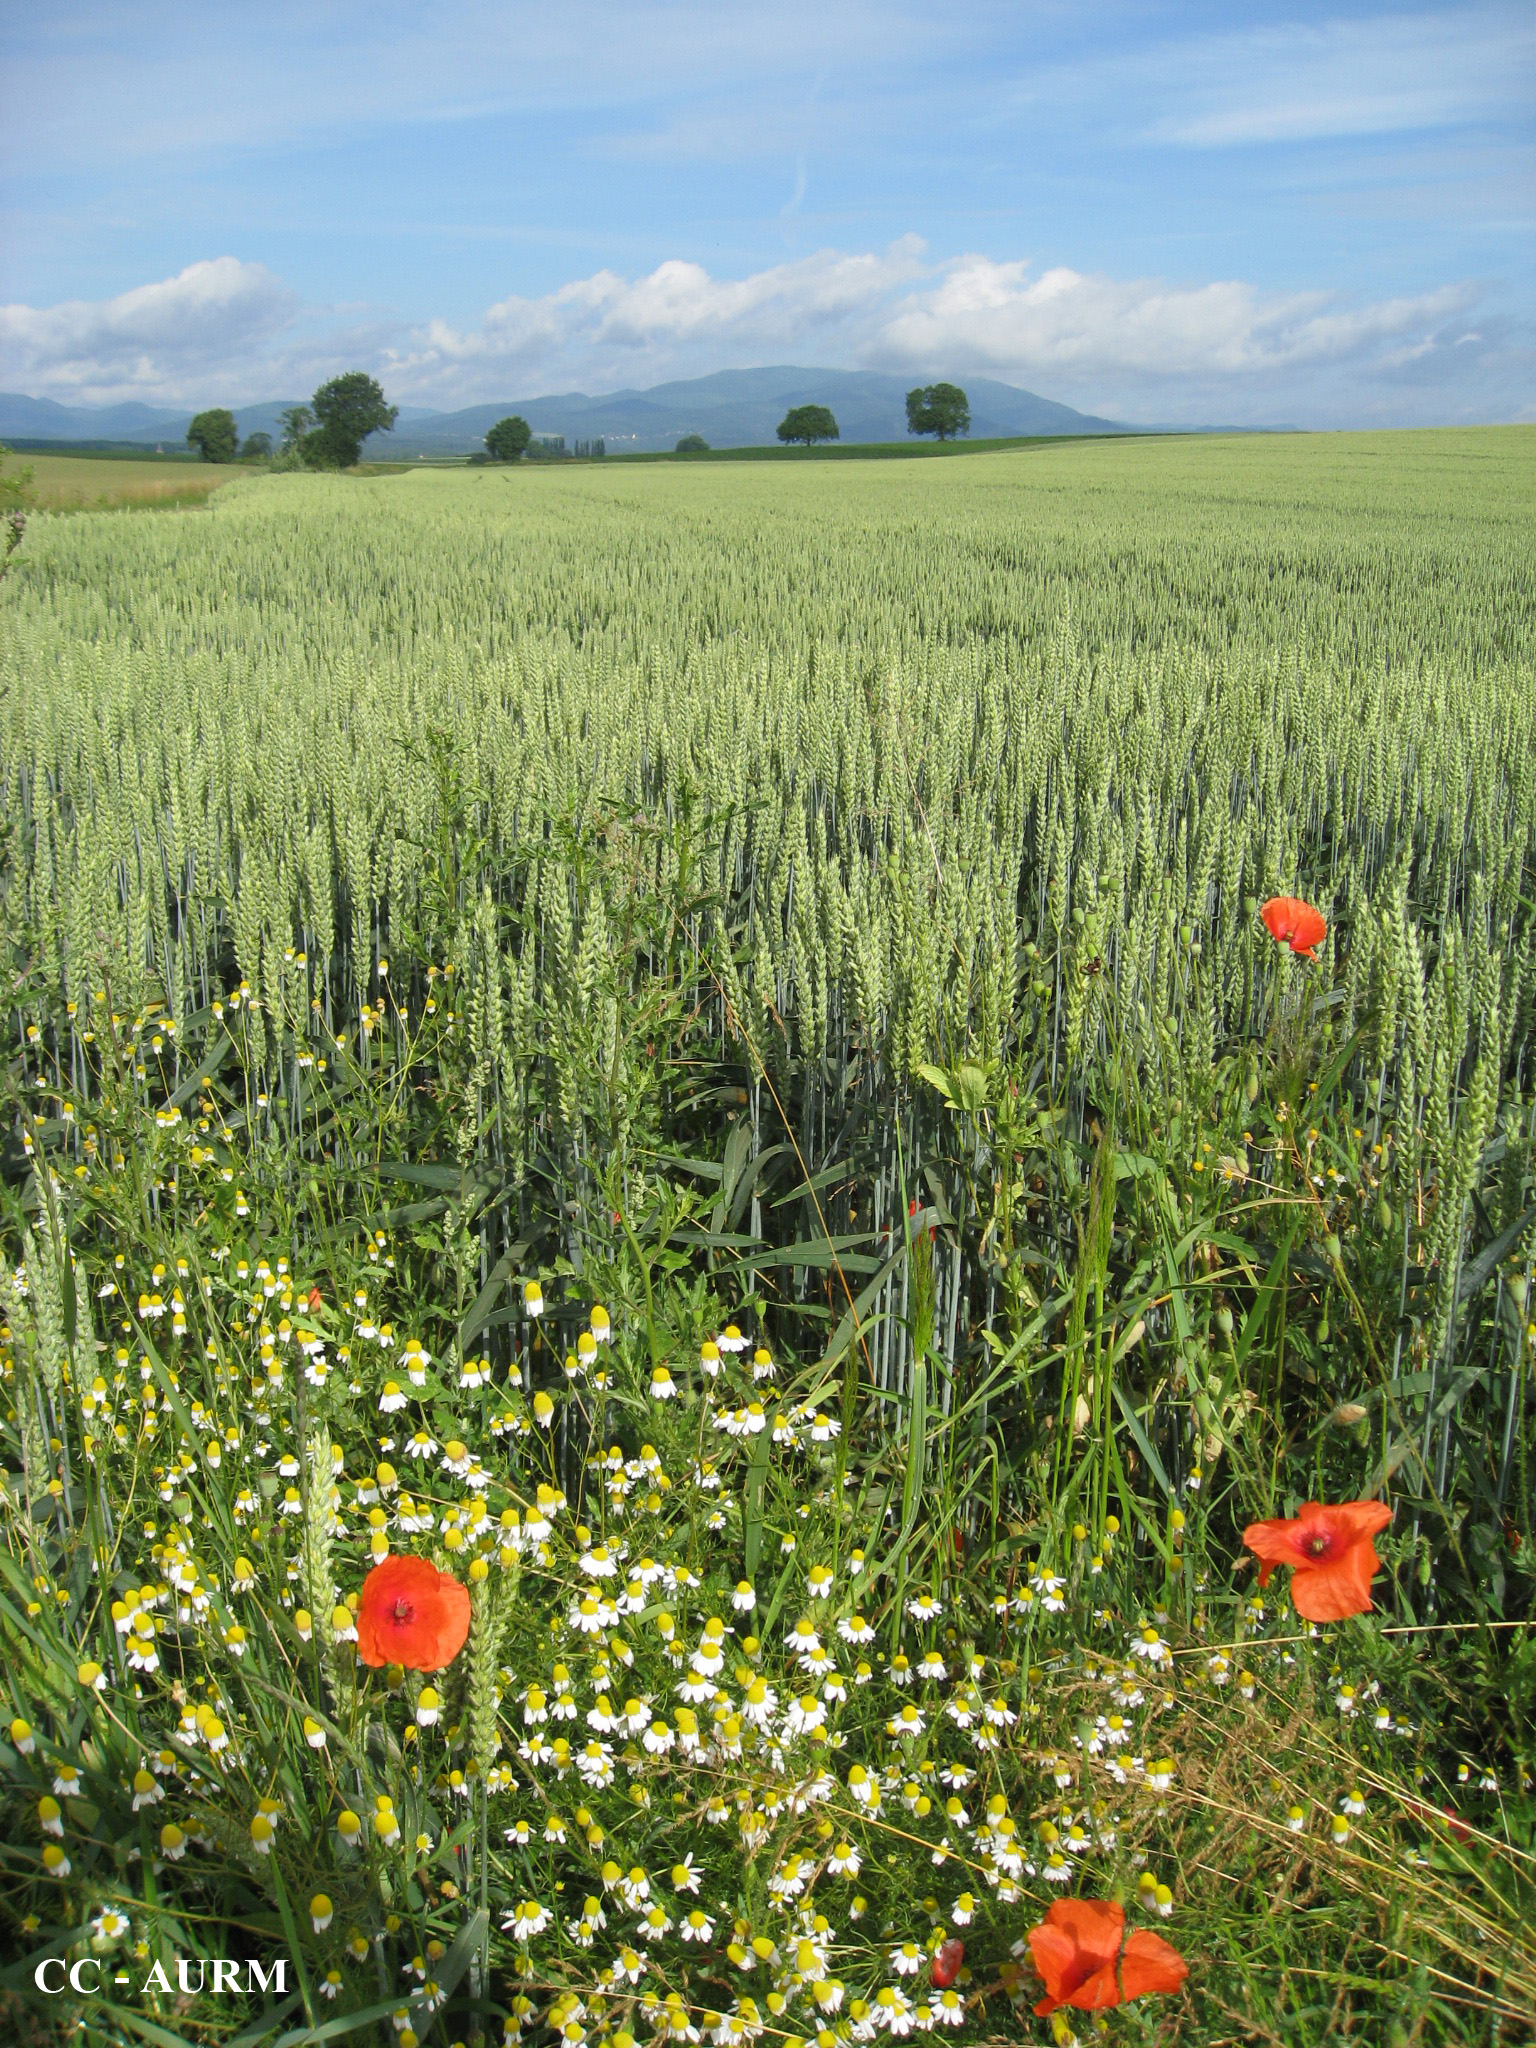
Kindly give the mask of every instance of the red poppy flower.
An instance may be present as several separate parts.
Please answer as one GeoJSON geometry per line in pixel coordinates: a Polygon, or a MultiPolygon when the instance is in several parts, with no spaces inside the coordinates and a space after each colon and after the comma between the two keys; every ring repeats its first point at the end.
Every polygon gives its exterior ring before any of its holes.
{"type": "Polygon", "coordinates": [[[1471,1841],[1471,1830],[1451,1806],[1436,1808],[1411,1798],[1404,1798],[1402,1803],[1405,1811],[1413,1818],[1423,1823],[1444,1823],[1454,1839],[1460,1842],[1471,1841]]]}
{"type": "Polygon", "coordinates": [[[1136,1929],[1126,1938],[1123,1907],[1112,1901],[1064,1899],[1051,1904],[1044,1923],[1031,1929],[1028,1935],[1034,1965],[1047,1990],[1034,2007],[1036,2015],[1047,2016],[1062,2004],[1084,2010],[1104,2010],[1143,1995],[1176,1991],[1188,1975],[1188,1966],[1175,1949],[1149,1930],[1136,1929]]]}
{"type": "Polygon", "coordinates": [[[311,1312],[318,1312],[323,1304],[323,1297],[318,1287],[312,1287],[307,1298],[307,1303],[311,1312]]]}
{"type": "Polygon", "coordinates": [[[1315,958],[1314,948],[1325,938],[1328,929],[1326,921],[1317,909],[1301,899],[1293,897],[1274,897],[1263,903],[1261,914],[1264,922],[1275,942],[1288,945],[1293,953],[1308,959],[1315,958]]]}
{"type": "Polygon", "coordinates": [[[940,1946],[933,1959],[930,1973],[932,1985],[937,1989],[946,1989],[954,1984],[964,1961],[965,1950],[963,1941],[957,1937],[950,1937],[940,1946]]]}
{"type": "Polygon", "coordinates": [[[470,1599],[467,1589],[449,1574],[440,1573],[427,1559],[408,1555],[393,1555],[369,1572],[364,1582],[357,1618],[358,1657],[372,1668],[395,1662],[413,1670],[436,1671],[449,1665],[463,1647],[470,1625],[470,1599]]]}
{"type": "Polygon", "coordinates": [[[1280,1519],[1248,1525],[1243,1534],[1244,1545],[1261,1559],[1259,1586],[1266,1586],[1276,1564],[1292,1566],[1291,1597],[1299,1615],[1313,1622],[1335,1621],[1371,1610],[1370,1583],[1380,1563],[1371,1538],[1390,1523],[1393,1510],[1383,1502],[1360,1500],[1332,1505],[1306,1502],[1294,1519],[1280,1519]]]}

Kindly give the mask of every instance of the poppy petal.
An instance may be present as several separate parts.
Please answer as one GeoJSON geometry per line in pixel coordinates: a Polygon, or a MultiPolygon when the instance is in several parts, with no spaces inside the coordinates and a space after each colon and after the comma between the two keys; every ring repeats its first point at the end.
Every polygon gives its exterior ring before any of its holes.
{"type": "Polygon", "coordinates": [[[438,1668],[446,1667],[457,1656],[467,1640],[471,1617],[471,1600],[467,1588],[448,1575],[439,1575],[438,1594],[442,1608],[436,1635],[436,1655],[438,1668]]]}
{"type": "Polygon", "coordinates": [[[1244,1529],[1242,1539],[1245,1546],[1263,1561],[1269,1570],[1276,1564],[1294,1563],[1298,1555],[1296,1536],[1299,1522],[1288,1520],[1272,1520],[1250,1524],[1244,1529]]]}
{"type": "Polygon", "coordinates": [[[1095,1966],[1113,1963],[1119,1953],[1125,1923],[1123,1908],[1114,1901],[1068,1898],[1054,1901],[1047,1911],[1047,1924],[1066,1935],[1085,1963],[1095,1966]]]}
{"type": "Polygon", "coordinates": [[[1139,1996],[1177,1991],[1188,1976],[1188,1966],[1178,1951],[1156,1934],[1146,1929],[1136,1929],[1128,1936],[1120,1965],[1120,1977],[1123,1996],[1128,2001],[1139,1996]]]}
{"type": "Polygon", "coordinates": [[[1390,1505],[1381,1501],[1357,1500],[1337,1504],[1325,1510],[1330,1519],[1356,1539],[1372,1537],[1387,1527],[1393,1518],[1393,1511],[1390,1505]]]}
{"type": "Polygon", "coordinates": [[[1291,1597],[1298,1614],[1310,1621],[1322,1623],[1340,1620],[1373,1609],[1369,1586],[1380,1561],[1372,1543],[1366,1539],[1356,1542],[1326,1564],[1296,1569],[1291,1586],[1291,1597]]]}
{"type": "Polygon", "coordinates": [[[1061,2003],[1081,2010],[1103,2010],[1120,2005],[1123,1996],[1113,1961],[1103,1965],[1082,1981],[1061,2003]]]}
{"type": "Polygon", "coordinates": [[[1076,1952],[1069,1936],[1059,1929],[1048,1925],[1036,1925],[1028,1934],[1033,1964],[1046,1987],[1046,1994],[1033,2008],[1038,2016],[1046,2016],[1055,2009],[1069,1987],[1069,1978],[1076,1952]]]}

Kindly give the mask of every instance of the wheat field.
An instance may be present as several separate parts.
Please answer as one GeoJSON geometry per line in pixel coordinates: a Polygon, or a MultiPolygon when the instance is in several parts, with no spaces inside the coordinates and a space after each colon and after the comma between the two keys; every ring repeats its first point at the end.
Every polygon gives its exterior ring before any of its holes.
{"type": "Polygon", "coordinates": [[[37,515],[0,588],[0,911],[7,962],[5,1639],[14,1655],[12,1744],[2,1750],[19,1942],[126,1939],[239,1924],[307,1960],[271,2039],[309,2040],[329,2011],[426,2039],[435,1969],[454,2025],[592,2038],[849,2039],[955,2024],[1039,2037],[1012,1942],[1067,1870],[1173,1923],[1192,1974],[1177,2038],[1324,2039],[1342,2022],[1428,2040],[1515,2039],[1530,1979],[1531,1265],[1536,1252],[1536,429],[1440,433],[1135,440],[981,452],[940,462],[637,464],[242,479],[184,520],[37,515]],[[636,1691],[647,1714],[675,1688],[682,1631],[730,1614],[755,1646],[715,1699],[717,1781],[680,1776],[694,1709],[617,1759],[547,1765],[531,1696],[636,1691]],[[1339,1498],[1390,1504],[1372,1613],[1319,1636],[1242,1578],[1245,1526],[1339,1498]],[[358,1579],[402,1550],[469,1573],[469,1647],[442,1689],[358,1667],[358,1579]],[[654,1922],[624,1948],[604,1835],[654,1871],[697,1854],[716,1945],[654,1922]],[[176,1776],[170,1852],[126,1858],[158,1745],[176,1776]],[[33,1728],[60,1754],[91,1727],[89,1810],[46,1788],[33,1728]],[[973,1975],[920,2007],[908,1977],[961,1924],[973,1975]],[[933,1793],[951,1727],[982,1730],[948,1805],[1001,1801],[978,1832],[933,1793]],[[880,1668],[790,1707],[800,1670],[865,1642],[880,1668]],[[1296,896],[1322,914],[1315,960],[1277,944],[1263,906],[1296,896]],[[1140,1711],[1129,1791],[1095,1685],[1140,1711]],[[810,1907],[860,1869],[869,1894],[820,1933],[810,1907]],[[926,1898],[963,1861],[968,1908],[926,1898]],[[604,1608],[610,1545],[634,1600],[604,1608]]]}

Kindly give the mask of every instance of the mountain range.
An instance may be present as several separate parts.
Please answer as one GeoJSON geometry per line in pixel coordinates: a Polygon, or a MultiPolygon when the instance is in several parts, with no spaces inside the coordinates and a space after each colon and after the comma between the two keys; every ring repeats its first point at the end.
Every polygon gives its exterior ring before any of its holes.
{"type": "MultiPolygon", "coordinates": [[[[393,434],[371,436],[364,453],[372,459],[460,456],[481,450],[488,427],[509,414],[524,416],[536,435],[562,435],[568,447],[578,439],[603,438],[609,453],[669,450],[684,434],[699,433],[716,448],[772,445],[777,424],[791,406],[816,403],[832,408],[845,444],[905,440],[905,379],[882,373],[779,366],[718,372],[702,377],[598,395],[570,392],[484,403],[449,412],[402,405],[393,434]]],[[[191,412],[130,402],[104,407],[65,406],[51,400],[0,392],[0,439],[183,447],[191,412]]],[[[1125,431],[1121,426],[993,379],[966,378],[973,438],[1095,434],[1125,431]]],[[[300,400],[282,398],[234,408],[241,436],[262,430],[280,439],[280,412],[300,400]]]]}

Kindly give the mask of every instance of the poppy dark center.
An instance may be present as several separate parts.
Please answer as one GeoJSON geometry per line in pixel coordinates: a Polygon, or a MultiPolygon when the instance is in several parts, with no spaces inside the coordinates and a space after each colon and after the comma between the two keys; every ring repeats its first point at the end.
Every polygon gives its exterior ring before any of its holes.
{"type": "Polygon", "coordinates": [[[414,1617],[414,1604],[404,1598],[398,1598],[393,1605],[392,1618],[397,1625],[403,1625],[409,1623],[414,1617]]]}
{"type": "Polygon", "coordinates": [[[1308,1540],[1307,1547],[1309,1554],[1314,1557],[1322,1557],[1327,1555],[1332,1547],[1332,1540],[1331,1536],[1320,1531],[1308,1540]]]}

